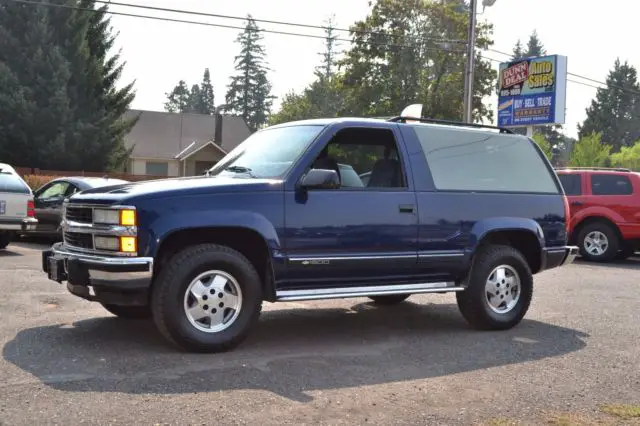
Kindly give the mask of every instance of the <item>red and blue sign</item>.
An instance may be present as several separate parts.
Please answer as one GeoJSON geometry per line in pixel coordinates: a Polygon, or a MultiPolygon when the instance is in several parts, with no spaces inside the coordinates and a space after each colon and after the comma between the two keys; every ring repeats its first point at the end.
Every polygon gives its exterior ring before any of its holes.
{"type": "Polygon", "coordinates": [[[525,58],[507,63],[500,64],[499,75],[498,127],[522,127],[561,124],[565,122],[567,60],[566,56],[553,55],[541,57],[525,58]]]}

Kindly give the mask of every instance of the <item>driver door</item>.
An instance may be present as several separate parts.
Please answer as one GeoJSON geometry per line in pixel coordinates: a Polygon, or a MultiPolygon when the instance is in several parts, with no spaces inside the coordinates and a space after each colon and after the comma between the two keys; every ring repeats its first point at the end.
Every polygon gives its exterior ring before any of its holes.
{"type": "Polygon", "coordinates": [[[35,213],[38,220],[38,232],[57,232],[59,226],[61,221],[62,211],[62,207],[66,194],[70,186],[70,182],[59,180],[50,183],[46,185],[39,190],[34,195],[35,213]]]}

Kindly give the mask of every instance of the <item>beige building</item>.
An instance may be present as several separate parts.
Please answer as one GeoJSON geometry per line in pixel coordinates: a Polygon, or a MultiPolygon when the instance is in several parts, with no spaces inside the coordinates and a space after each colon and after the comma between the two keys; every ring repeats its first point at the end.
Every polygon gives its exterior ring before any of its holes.
{"type": "Polygon", "coordinates": [[[202,174],[250,135],[250,131],[242,117],[222,116],[222,133],[220,142],[215,140],[216,118],[212,115],[133,110],[129,110],[127,116],[139,116],[139,120],[125,139],[126,148],[133,148],[130,161],[126,168],[125,173],[137,175],[164,176],[190,176],[202,174]]]}

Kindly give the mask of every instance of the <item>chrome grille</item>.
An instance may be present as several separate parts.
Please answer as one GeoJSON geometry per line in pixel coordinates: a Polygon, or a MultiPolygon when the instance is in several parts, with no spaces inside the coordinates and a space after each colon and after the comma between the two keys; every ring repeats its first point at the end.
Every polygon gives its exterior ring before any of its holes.
{"type": "Polygon", "coordinates": [[[93,250],[94,248],[93,239],[93,235],[88,233],[64,232],[64,243],[72,247],[80,248],[84,249],[93,250]]]}
{"type": "Polygon", "coordinates": [[[67,205],[65,213],[65,220],[80,223],[91,224],[93,220],[93,210],[89,207],[78,207],[67,205]]]}

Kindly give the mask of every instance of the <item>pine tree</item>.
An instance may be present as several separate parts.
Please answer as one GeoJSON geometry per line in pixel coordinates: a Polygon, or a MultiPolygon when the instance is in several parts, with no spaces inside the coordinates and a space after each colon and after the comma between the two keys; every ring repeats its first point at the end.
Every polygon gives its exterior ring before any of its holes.
{"type": "Polygon", "coordinates": [[[524,53],[520,38],[519,40],[518,38],[516,45],[514,46],[513,53],[511,60],[517,60],[522,58],[525,56],[524,53]]]}
{"type": "Polygon", "coordinates": [[[602,132],[602,142],[612,146],[612,152],[618,152],[623,147],[631,145],[640,138],[640,84],[638,83],[637,70],[625,61],[623,65],[617,58],[606,80],[606,87],[597,89],[596,97],[586,111],[587,116],[583,124],[578,126],[580,138],[595,132],[602,132]]]}
{"type": "Polygon", "coordinates": [[[209,68],[206,68],[203,75],[203,79],[200,85],[200,93],[199,112],[203,114],[213,114],[215,111],[215,101],[213,87],[210,78],[210,73],[209,68]]]}
{"type": "Polygon", "coordinates": [[[525,56],[528,57],[542,56],[546,55],[546,50],[541,42],[538,37],[536,29],[534,30],[530,36],[529,40],[527,44],[527,50],[525,56]]]}
{"type": "Polygon", "coordinates": [[[193,84],[188,94],[187,104],[185,107],[184,112],[193,113],[197,113],[201,114],[202,107],[201,103],[202,97],[200,86],[197,84],[193,84]]]}
{"type": "Polygon", "coordinates": [[[241,116],[253,132],[258,129],[266,122],[272,106],[271,85],[267,76],[268,69],[265,63],[265,50],[262,44],[262,35],[253,18],[248,14],[247,23],[244,30],[239,35],[236,40],[240,45],[240,53],[235,58],[235,68],[237,74],[231,77],[226,96],[226,109],[233,114],[241,116]]]}
{"type": "Polygon", "coordinates": [[[178,113],[186,112],[189,107],[190,103],[190,92],[185,81],[181,79],[179,82],[170,93],[166,93],[167,99],[164,105],[165,110],[169,112],[180,112],[178,113]]]}
{"type": "Polygon", "coordinates": [[[328,18],[325,24],[325,50],[320,54],[322,58],[321,64],[316,67],[316,76],[321,78],[328,79],[332,77],[334,73],[334,69],[337,61],[337,51],[336,53],[337,44],[334,24],[335,16],[333,15],[328,18]]]}

